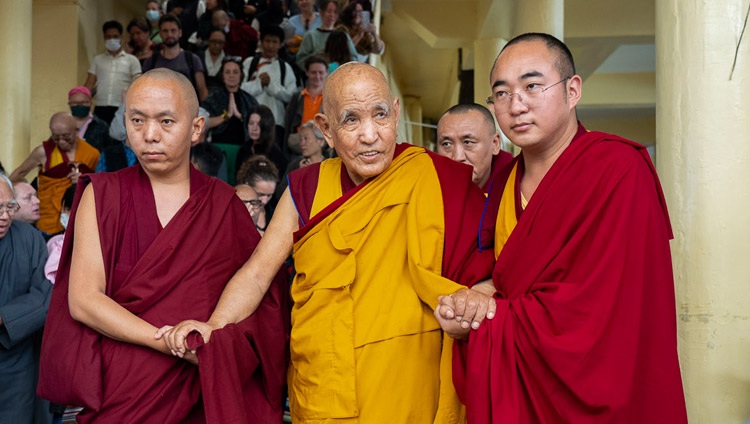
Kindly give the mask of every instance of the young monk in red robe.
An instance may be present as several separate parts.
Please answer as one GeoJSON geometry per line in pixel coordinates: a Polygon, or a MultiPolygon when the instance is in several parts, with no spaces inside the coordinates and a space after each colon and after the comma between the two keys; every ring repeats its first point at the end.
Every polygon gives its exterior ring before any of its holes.
{"type": "Polygon", "coordinates": [[[297,274],[292,287],[293,301],[289,390],[292,419],[296,423],[463,423],[464,416],[451,382],[450,349],[432,313],[439,295],[465,291],[473,301],[489,306],[492,298],[462,286],[487,279],[493,259],[491,251],[478,252],[475,232],[464,229],[480,222],[484,195],[471,181],[471,168],[407,144],[395,144],[400,104],[393,96],[383,75],[373,66],[352,62],[341,67],[326,80],[323,96],[325,114],[316,114],[316,124],[340,158],[305,167],[289,176],[289,185],[256,252],[231,281],[209,323],[189,321],[177,325],[166,335],[172,348],[184,353],[184,334],[196,329],[206,338],[216,329],[250,314],[268,285],[268,276],[293,252],[297,274]]]}
{"type": "Polygon", "coordinates": [[[675,300],[669,244],[672,233],[659,180],[644,147],[613,135],[587,131],[577,122],[575,107],[581,95],[581,78],[576,75],[571,54],[564,44],[547,34],[525,34],[509,42],[499,55],[491,73],[492,90],[491,103],[502,131],[523,150],[489,195],[480,244],[498,254],[491,286],[480,284],[473,288],[494,294],[497,307],[495,317],[470,330],[458,302],[463,294],[442,298],[437,315],[446,330],[459,339],[454,365],[454,382],[466,406],[470,423],[686,423],[686,413],[677,353],[675,300]]]}
{"type": "Polygon", "coordinates": [[[84,406],[77,422],[145,422],[168,423],[199,422],[281,422],[284,365],[283,286],[274,285],[256,314],[244,322],[217,333],[212,344],[194,348],[183,360],[172,355],[165,342],[153,336],[159,327],[193,316],[209,318],[227,281],[249,257],[260,238],[249,215],[232,188],[191,168],[189,154],[191,143],[197,141],[204,127],[193,88],[186,78],[168,69],[150,70],[133,83],[127,94],[125,115],[128,139],[141,164],[117,172],[92,175],[83,179],[67,234],[44,337],[39,393],[57,403],[84,406]]]}

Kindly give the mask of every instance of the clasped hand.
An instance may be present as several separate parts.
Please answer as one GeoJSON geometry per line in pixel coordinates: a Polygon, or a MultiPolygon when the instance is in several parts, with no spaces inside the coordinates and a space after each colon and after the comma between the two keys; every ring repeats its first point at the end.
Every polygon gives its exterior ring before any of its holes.
{"type": "Polygon", "coordinates": [[[208,343],[213,331],[220,327],[211,324],[193,320],[185,320],[174,326],[167,325],[158,329],[153,338],[158,340],[163,338],[172,355],[185,359],[197,365],[196,352],[189,349],[187,345],[187,335],[194,331],[198,331],[203,338],[205,343],[208,343]]]}
{"type": "Polygon", "coordinates": [[[462,289],[449,296],[438,296],[439,303],[435,310],[434,314],[444,331],[451,337],[457,339],[463,339],[467,337],[471,329],[477,330],[482,322],[485,318],[490,319],[494,317],[496,309],[496,303],[493,297],[478,290],[468,289],[462,289]]]}

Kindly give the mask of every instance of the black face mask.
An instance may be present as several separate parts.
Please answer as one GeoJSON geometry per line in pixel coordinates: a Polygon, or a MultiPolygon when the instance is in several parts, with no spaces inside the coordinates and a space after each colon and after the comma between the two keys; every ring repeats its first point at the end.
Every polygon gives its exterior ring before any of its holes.
{"type": "Polygon", "coordinates": [[[71,110],[71,114],[75,117],[80,118],[88,116],[89,113],[91,108],[90,106],[82,105],[77,105],[75,106],[71,106],[70,108],[71,110]]]}

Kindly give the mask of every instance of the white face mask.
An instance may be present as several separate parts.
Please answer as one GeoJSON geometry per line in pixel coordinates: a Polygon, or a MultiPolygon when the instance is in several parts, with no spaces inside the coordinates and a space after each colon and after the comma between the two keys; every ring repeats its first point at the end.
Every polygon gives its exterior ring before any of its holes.
{"type": "Polygon", "coordinates": [[[109,51],[114,52],[120,50],[121,46],[121,43],[120,39],[109,39],[105,41],[105,48],[109,51]]]}
{"type": "Polygon", "coordinates": [[[153,10],[147,10],[145,14],[147,19],[152,22],[155,22],[159,20],[160,16],[159,11],[153,10]]]}
{"type": "Polygon", "coordinates": [[[68,224],[69,220],[69,214],[65,213],[61,213],[60,216],[60,224],[65,228],[63,229],[67,229],[68,224]]]}

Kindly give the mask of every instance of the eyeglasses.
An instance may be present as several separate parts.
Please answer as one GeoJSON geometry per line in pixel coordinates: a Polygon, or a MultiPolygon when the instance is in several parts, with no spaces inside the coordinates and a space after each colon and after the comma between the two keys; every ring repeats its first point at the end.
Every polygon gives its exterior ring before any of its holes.
{"type": "Polygon", "coordinates": [[[15,201],[14,201],[9,202],[4,204],[0,203],[0,214],[1,216],[3,212],[7,212],[8,216],[12,217],[20,209],[20,205],[15,201]]]}
{"type": "Polygon", "coordinates": [[[517,96],[518,100],[525,103],[527,106],[531,106],[535,104],[542,98],[542,94],[551,88],[570,79],[572,77],[567,77],[553,84],[546,86],[534,83],[531,83],[526,86],[522,93],[518,92],[511,93],[503,90],[497,91],[486,99],[487,104],[499,109],[506,110],[510,109],[513,97],[517,96]]]}
{"type": "Polygon", "coordinates": [[[242,200],[242,201],[246,206],[247,207],[258,208],[263,206],[263,205],[262,201],[255,199],[253,200],[242,200]]]}
{"type": "Polygon", "coordinates": [[[58,141],[63,140],[70,142],[74,139],[75,135],[71,133],[72,134],[55,134],[51,135],[50,139],[54,141],[58,141]]]}
{"type": "Polygon", "coordinates": [[[222,63],[233,62],[240,64],[242,63],[242,58],[239,56],[225,56],[223,60],[222,59],[222,63]]]}

